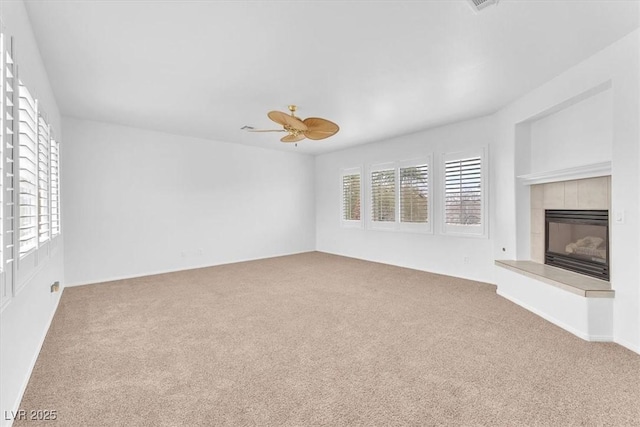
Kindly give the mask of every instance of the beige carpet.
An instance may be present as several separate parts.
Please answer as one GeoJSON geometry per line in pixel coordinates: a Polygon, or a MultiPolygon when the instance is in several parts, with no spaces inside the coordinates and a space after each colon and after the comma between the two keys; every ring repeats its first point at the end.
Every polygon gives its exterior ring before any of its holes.
{"type": "Polygon", "coordinates": [[[297,255],[66,289],[25,394],[21,408],[57,410],[59,426],[272,426],[488,425],[507,426],[530,425],[640,425],[640,356],[615,344],[587,343],[496,295],[492,285],[319,253],[297,255]]]}

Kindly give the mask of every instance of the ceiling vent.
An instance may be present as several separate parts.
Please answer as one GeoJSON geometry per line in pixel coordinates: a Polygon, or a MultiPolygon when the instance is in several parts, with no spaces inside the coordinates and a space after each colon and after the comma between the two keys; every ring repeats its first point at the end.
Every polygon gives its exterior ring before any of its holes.
{"type": "Polygon", "coordinates": [[[489,6],[493,4],[497,4],[499,0],[467,0],[474,11],[478,12],[489,6]]]}

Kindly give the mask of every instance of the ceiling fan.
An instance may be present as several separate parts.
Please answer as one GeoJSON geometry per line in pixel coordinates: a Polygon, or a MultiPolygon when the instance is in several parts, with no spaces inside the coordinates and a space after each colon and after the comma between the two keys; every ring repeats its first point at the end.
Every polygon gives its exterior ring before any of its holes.
{"type": "Polygon", "coordinates": [[[250,132],[287,132],[288,134],[281,139],[282,142],[289,143],[296,143],[306,138],[313,140],[321,140],[334,135],[339,131],[339,126],[332,122],[322,118],[310,117],[303,120],[294,115],[297,109],[296,105],[289,105],[288,107],[290,114],[278,111],[270,111],[267,115],[271,120],[284,127],[281,129],[257,130],[247,126],[243,127],[250,132]]]}

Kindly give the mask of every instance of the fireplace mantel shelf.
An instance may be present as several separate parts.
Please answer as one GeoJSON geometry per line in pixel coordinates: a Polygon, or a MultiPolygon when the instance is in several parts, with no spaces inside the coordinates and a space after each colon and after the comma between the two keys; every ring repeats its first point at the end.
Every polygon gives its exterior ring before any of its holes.
{"type": "Polygon", "coordinates": [[[610,282],[605,281],[551,266],[531,261],[497,260],[494,263],[498,266],[541,281],[553,286],[560,288],[580,296],[588,298],[613,298],[616,292],[611,289],[610,282]]]}
{"type": "Polygon", "coordinates": [[[597,163],[550,171],[540,172],[516,176],[523,185],[529,185],[542,184],[552,182],[591,178],[611,175],[611,162],[609,161],[597,163]]]}

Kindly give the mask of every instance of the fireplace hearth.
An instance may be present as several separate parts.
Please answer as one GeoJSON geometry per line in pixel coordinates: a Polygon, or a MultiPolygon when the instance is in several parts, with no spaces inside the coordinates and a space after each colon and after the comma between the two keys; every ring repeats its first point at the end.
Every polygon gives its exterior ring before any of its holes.
{"type": "Polygon", "coordinates": [[[550,265],[609,281],[609,223],[607,210],[545,210],[545,264],[550,265]]]}

